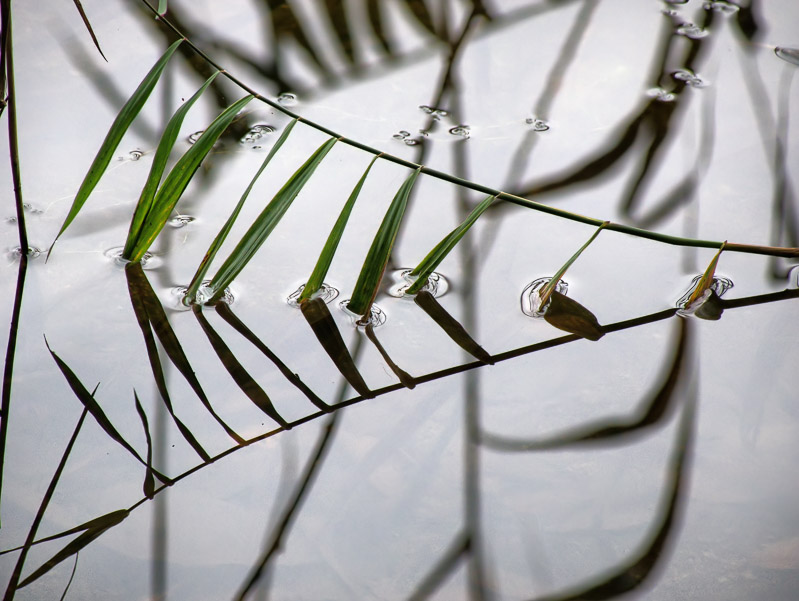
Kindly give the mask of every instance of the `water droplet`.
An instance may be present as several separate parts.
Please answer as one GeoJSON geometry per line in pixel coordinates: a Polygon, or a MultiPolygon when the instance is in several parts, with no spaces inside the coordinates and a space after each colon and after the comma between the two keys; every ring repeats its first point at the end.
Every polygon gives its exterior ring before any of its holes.
{"type": "MultiPolygon", "coordinates": [[[[27,256],[32,259],[39,257],[42,253],[41,249],[35,246],[29,245],[27,249],[27,256]]],[[[16,259],[21,257],[23,253],[21,246],[16,246],[9,249],[9,254],[12,258],[16,259]]]]}
{"type": "Polygon", "coordinates": [[[419,141],[411,138],[408,138],[403,140],[406,145],[411,146],[416,145],[420,143],[419,141]]]}
{"type": "Polygon", "coordinates": [[[445,117],[449,115],[449,111],[442,109],[425,105],[420,105],[418,108],[427,114],[431,115],[432,119],[438,120],[442,117],[445,117]]]}
{"type": "MultiPolygon", "coordinates": [[[[188,291],[188,286],[179,286],[171,289],[171,295],[174,300],[171,304],[171,307],[176,310],[183,311],[188,310],[191,304],[185,295],[188,291]]],[[[213,295],[213,291],[210,287],[211,280],[204,280],[197,291],[196,300],[196,304],[205,305],[213,295]]],[[[219,301],[230,306],[236,300],[229,287],[225,288],[224,292],[219,301]]]]}
{"type": "Polygon", "coordinates": [[[791,48],[775,47],[775,54],[780,58],[786,61],[794,64],[799,65],[799,49],[795,48],[791,48]]]}
{"type": "Polygon", "coordinates": [[[339,308],[347,315],[351,318],[353,325],[360,327],[367,325],[372,325],[374,328],[382,325],[386,322],[387,318],[386,314],[380,307],[373,303],[370,308],[370,314],[367,323],[362,322],[362,316],[356,314],[349,310],[346,306],[350,301],[350,299],[345,299],[339,303],[339,308]]]}
{"type": "Polygon", "coordinates": [[[273,126],[266,124],[256,124],[250,128],[250,130],[241,138],[240,143],[244,144],[256,142],[267,135],[275,132],[277,130],[273,126]]]}
{"type": "Polygon", "coordinates": [[[711,10],[725,14],[734,14],[739,11],[739,6],[730,3],[725,1],[719,0],[714,1],[708,1],[704,2],[703,7],[706,10],[711,10]]]}
{"type": "Polygon", "coordinates": [[[676,34],[685,36],[690,39],[700,39],[709,35],[709,31],[703,29],[689,22],[685,22],[676,29],[676,34]]]}
{"type": "Polygon", "coordinates": [[[705,81],[688,69],[680,69],[672,73],[672,77],[677,80],[684,81],[689,86],[699,88],[708,85],[705,81]]]}
{"type": "MultiPolygon", "coordinates": [[[[408,298],[412,299],[415,295],[410,295],[406,294],[406,290],[415,282],[417,278],[411,275],[412,269],[396,270],[392,275],[395,282],[388,290],[388,294],[394,297],[401,298],[408,298]]],[[[435,297],[443,296],[449,290],[449,282],[444,276],[436,272],[432,272],[428,278],[427,283],[423,286],[422,290],[427,291],[435,297]]]]}
{"type": "Polygon", "coordinates": [[[409,132],[404,130],[400,130],[398,133],[391,136],[395,139],[399,140],[403,140],[411,135],[410,134],[409,132]]]}
{"type": "Polygon", "coordinates": [[[172,227],[176,229],[184,227],[189,224],[196,220],[196,218],[192,216],[186,215],[178,215],[167,222],[172,227]]]}
{"type": "MultiPolygon", "coordinates": [[[[318,291],[312,295],[312,298],[320,298],[327,304],[339,296],[339,290],[325,283],[323,283],[318,291]]],[[[289,295],[286,302],[292,307],[299,308],[298,299],[305,287],[305,283],[289,295]]]]}
{"type": "Polygon", "coordinates": [[[663,102],[671,102],[676,99],[676,95],[660,87],[652,88],[647,90],[646,94],[651,97],[658,101],[663,102]]]}
{"type": "Polygon", "coordinates": [[[189,144],[194,144],[201,136],[204,132],[204,130],[199,130],[187,136],[187,140],[189,144]]]}
{"type": "Polygon", "coordinates": [[[462,124],[457,126],[450,129],[449,132],[450,134],[464,138],[470,138],[470,126],[462,124]]]}
{"type": "Polygon", "coordinates": [[[281,94],[277,98],[277,102],[284,106],[293,106],[297,104],[298,100],[296,95],[292,93],[286,92],[281,94]]]}
{"type": "MultiPolygon", "coordinates": [[[[541,288],[553,278],[549,277],[543,277],[535,280],[526,286],[522,292],[521,297],[521,309],[524,314],[536,318],[544,317],[548,304],[540,311],[538,310],[541,304],[540,293],[541,288]]],[[[561,279],[556,286],[556,291],[562,294],[566,295],[568,290],[568,284],[561,279]]]]}
{"type": "Polygon", "coordinates": [[[533,117],[529,117],[525,119],[525,123],[532,126],[532,130],[540,132],[547,131],[550,129],[550,125],[544,120],[533,117]]]}
{"type": "Polygon", "coordinates": [[[734,286],[733,282],[727,278],[718,276],[714,277],[711,285],[702,298],[692,304],[690,308],[686,307],[687,302],[697,287],[703,275],[696,275],[693,279],[688,289],[677,302],[678,314],[684,316],[694,314],[709,297],[711,291],[715,292],[718,297],[722,297],[726,292],[734,286]]]}
{"type": "MultiPolygon", "coordinates": [[[[130,262],[122,257],[122,256],[125,247],[120,246],[110,248],[102,254],[112,260],[116,266],[124,268],[125,265],[130,262]]],[[[160,263],[159,258],[149,252],[145,252],[140,261],[143,269],[151,269],[157,267],[160,263]]]]}

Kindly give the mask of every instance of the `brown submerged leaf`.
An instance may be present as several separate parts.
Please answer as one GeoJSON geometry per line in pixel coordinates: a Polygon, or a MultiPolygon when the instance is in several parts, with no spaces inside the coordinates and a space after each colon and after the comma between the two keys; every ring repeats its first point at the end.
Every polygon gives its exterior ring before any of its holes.
{"type": "Polygon", "coordinates": [[[554,290],[550,298],[550,303],[544,315],[544,319],[553,326],[564,331],[572,333],[592,341],[599,340],[605,333],[594,314],[577,302],[554,290]]]}

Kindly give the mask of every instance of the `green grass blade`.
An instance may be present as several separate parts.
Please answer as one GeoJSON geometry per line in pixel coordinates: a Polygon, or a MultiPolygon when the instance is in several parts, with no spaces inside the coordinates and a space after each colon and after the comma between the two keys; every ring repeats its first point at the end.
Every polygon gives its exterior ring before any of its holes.
{"type": "Polygon", "coordinates": [[[347,306],[348,310],[359,315],[365,315],[368,311],[376,294],[395,241],[407,204],[408,199],[413,186],[420,172],[420,168],[416,168],[406,179],[400,187],[390,205],[367,254],[350,301],[347,306]]]}
{"type": "Polygon", "coordinates": [[[476,206],[466,219],[454,230],[436,245],[424,259],[412,270],[410,275],[416,277],[416,281],[407,289],[406,294],[415,294],[426,284],[429,276],[460,240],[482,214],[495,200],[497,196],[489,196],[476,206]]]}
{"type": "Polygon", "coordinates": [[[178,40],[170,46],[142,81],[139,86],[120,111],[108,132],[78,191],[68,214],[62,226],[48,251],[48,256],[57,240],[63,233],[75,218],[96,186],[107,167],[123,136],[145,103],[161,75],[168,61],[182,40],[178,40]]]}
{"type": "Polygon", "coordinates": [[[196,296],[207,271],[238,216],[249,194],[260,176],[268,164],[286,140],[297,122],[296,118],[288,124],[279,138],[275,143],[255,175],[252,179],[230,216],[210,246],[199,266],[186,292],[186,299],[190,302],[196,302],[196,296]]]}
{"type": "Polygon", "coordinates": [[[220,113],[199,138],[178,161],[163,182],[154,200],[131,252],[130,261],[135,262],[139,261],[166,224],[173,210],[195,173],[218,139],[241,110],[254,96],[248,95],[239,100],[220,113]]]}
{"type": "Polygon", "coordinates": [[[319,147],[311,156],[292,176],[278,192],[258,217],[213,278],[210,285],[213,294],[208,303],[213,304],[221,298],[225,288],[231,283],[252,258],[268,236],[276,226],[293,201],[310,178],[320,163],[336,142],[336,138],[331,138],[319,147]]]}
{"type": "Polygon", "coordinates": [[[610,222],[605,220],[598,228],[587,242],[567,261],[541,290],[540,297],[541,301],[537,310],[540,311],[545,305],[555,290],[558,283],[568,269],[588,246],[592,243],[599,234],[610,222]]]}
{"type": "Polygon", "coordinates": [[[94,32],[90,22],[81,4],[80,0],[73,0],[74,3],[90,35],[95,46],[102,57],[107,63],[108,61],[103,52],[99,44],[99,42],[94,32]]]}
{"type": "Polygon", "coordinates": [[[167,0],[159,0],[158,9],[158,14],[164,16],[168,9],[168,4],[167,0]]]}
{"type": "Polygon", "coordinates": [[[140,235],[142,226],[152,206],[153,200],[166,167],[170,153],[173,148],[178,136],[185,117],[191,107],[213,81],[220,72],[216,72],[199,88],[195,94],[176,111],[167,125],[159,142],[147,180],[140,195],[129,230],[122,257],[126,259],[130,257],[136,242],[140,235]]]}
{"type": "Polygon", "coordinates": [[[320,289],[347,224],[349,217],[366,178],[378,156],[375,156],[370,163],[350,195],[331,231],[313,271],[298,300],[301,303],[309,298],[320,289]]]}

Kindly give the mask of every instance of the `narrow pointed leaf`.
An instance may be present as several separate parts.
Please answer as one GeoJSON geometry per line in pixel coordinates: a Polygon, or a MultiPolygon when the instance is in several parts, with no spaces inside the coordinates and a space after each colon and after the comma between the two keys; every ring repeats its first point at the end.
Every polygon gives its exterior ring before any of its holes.
{"type": "Polygon", "coordinates": [[[110,513],[98,519],[98,523],[93,527],[85,531],[68,544],[28,577],[20,583],[19,588],[23,588],[48,572],[64,560],[79,552],[109,529],[119,524],[129,515],[129,511],[124,510],[110,513]]]}
{"type": "Polygon", "coordinates": [[[206,273],[222,244],[230,231],[254,185],[266,167],[289,136],[298,120],[294,119],[287,125],[279,138],[273,146],[257,172],[250,182],[230,216],[210,246],[199,266],[186,292],[186,299],[191,302],[196,302],[196,297],[206,273]]]}
{"type": "Polygon", "coordinates": [[[493,202],[497,196],[488,196],[482,202],[478,204],[463,222],[440,242],[409,274],[417,278],[415,282],[407,289],[406,294],[415,294],[424,287],[430,275],[455,246],[481,215],[493,202]]]}
{"type": "Polygon", "coordinates": [[[148,285],[144,278],[140,263],[131,263],[126,266],[125,271],[128,283],[129,293],[134,313],[143,336],[149,360],[155,381],[161,397],[167,410],[176,426],[186,440],[204,462],[210,462],[210,456],[204,449],[191,432],[176,415],[167,388],[162,366],[147,312],[142,298],[147,292],[148,285]]]}
{"type": "Polygon", "coordinates": [[[349,217],[367,176],[378,157],[377,154],[369,164],[367,168],[351,193],[330,233],[317,262],[298,300],[301,303],[309,298],[321,288],[324,279],[331,264],[339,243],[346,227],[349,217]]]}
{"type": "Polygon", "coordinates": [[[141,420],[145,435],[147,445],[146,468],[145,478],[143,486],[143,492],[147,498],[152,499],[155,491],[155,481],[152,469],[152,459],[153,455],[152,446],[152,441],[149,429],[148,419],[136,393],[134,389],[134,397],[136,409],[141,420]]]}
{"type": "Polygon", "coordinates": [[[689,298],[685,306],[689,308],[692,304],[703,296],[706,290],[709,290],[713,283],[713,279],[719,258],[726,245],[726,240],[719,249],[717,253],[711,261],[697,285],[694,291],[689,298]]]}
{"type": "Polygon", "coordinates": [[[373,398],[374,394],[367,386],[356,366],[348,349],[342,338],[333,318],[323,300],[318,298],[305,301],[300,306],[302,312],[317,338],[340,372],[355,390],[362,396],[366,398],[373,398]]]}
{"type": "Polygon", "coordinates": [[[347,308],[358,316],[367,314],[377,292],[394,244],[407,204],[409,196],[420,170],[416,168],[406,179],[400,187],[387,211],[368,252],[363,265],[347,308]]]}
{"type": "Polygon", "coordinates": [[[86,389],[72,370],[60,357],[51,350],[48,343],[48,350],[76,396],[108,436],[118,443],[135,457],[141,464],[147,464],[139,454],[119,433],[107,417],[91,393],[86,389]]]}
{"type": "Polygon", "coordinates": [[[170,360],[190,385],[205,408],[230,437],[239,444],[243,443],[244,439],[231,429],[214,410],[188,360],[178,339],[170,325],[165,312],[155,293],[150,286],[139,263],[129,263],[126,267],[126,273],[129,277],[129,283],[133,283],[135,290],[135,294],[141,301],[146,311],[147,318],[166,353],[170,360]]]}
{"type": "Polygon", "coordinates": [[[392,371],[406,388],[411,389],[415,388],[415,382],[412,376],[403,370],[393,361],[375,335],[373,325],[369,324],[364,327],[368,338],[375,346],[384,360],[392,371]]]}
{"type": "Polygon", "coordinates": [[[493,365],[494,361],[489,353],[484,349],[471,337],[463,326],[448,313],[428,291],[422,290],[415,295],[414,300],[444,331],[449,337],[463,349],[485,364],[493,365]]]}
{"type": "Polygon", "coordinates": [[[208,340],[225,368],[239,387],[252,402],[263,412],[285,429],[292,428],[279,414],[264,390],[244,368],[221,337],[211,326],[203,314],[201,305],[193,305],[192,310],[208,340]]]}
{"type": "Polygon", "coordinates": [[[554,290],[550,297],[550,302],[544,314],[544,319],[553,326],[564,331],[572,333],[595,342],[604,336],[604,332],[593,313],[576,301],[554,290]]]}
{"type": "Polygon", "coordinates": [[[331,138],[321,145],[284,185],[265,208],[246,233],[211,281],[210,287],[214,294],[208,303],[212,304],[218,301],[225,289],[249,262],[278,223],[296,197],[313,174],[318,166],[336,142],[336,138],[331,138]]]}
{"type": "MultiPolygon", "coordinates": [[[[179,40],[171,45],[142,81],[139,86],[120,111],[105,138],[77,193],[70,210],[57,236],[56,240],[61,236],[78,214],[105,171],[122,138],[133,121],[140,111],[161,75],[169,59],[183,40],[179,40]]],[[[47,253],[52,251],[54,241],[47,253]]]]}
{"type": "Polygon", "coordinates": [[[129,259],[140,235],[142,226],[152,207],[153,200],[166,167],[168,159],[176,141],[186,114],[217,76],[220,72],[216,72],[201,86],[189,100],[182,104],[173,115],[166,127],[156,150],[149,174],[141,193],[132,219],[122,257],[129,259]]]}
{"type": "Polygon", "coordinates": [[[540,297],[541,301],[538,310],[540,311],[543,309],[550,297],[556,289],[558,283],[568,269],[581,254],[595,239],[599,234],[610,222],[604,221],[585,244],[567,261],[541,290],[540,297]]]}
{"type": "Polygon", "coordinates": [[[178,161],[164,180],[153,201],[136,241],[131,250],[130,260],[134,262],[139,261],[166,224],[174,208],[202,162],[209,153],[221,135],[247,103],[254,97],[249,94],[221,112],[197,140],[178,161]]]}
{"type": "Polygon", "coordinates": [[[270,359],[285,377],[296,387],[317,407],[323,411],[327,412],[331,412],[331,406],[323,401],[306,385],[302,381],[297,374],[293,373],[255,334],[235,315],[226,303],[217,303],[214,307],[218,314],[231,326],[270,359]]]}
{"type": "Polygon", "coordinates": [[[95,34],[88,18],[86,15],[81,3],[80,0],[73,0],[74,3],[89,33],[92,39],[95,46],[102,57],[107,63],[108,61],[101,49],[99,42],[95,34]]]}

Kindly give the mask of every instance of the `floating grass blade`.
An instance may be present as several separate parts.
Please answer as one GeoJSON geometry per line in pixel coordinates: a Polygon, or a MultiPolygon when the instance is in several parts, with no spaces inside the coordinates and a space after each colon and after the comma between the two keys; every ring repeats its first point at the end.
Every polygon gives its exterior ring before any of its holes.
{"type": "Polygon", "coordinates": [[[249,95],[242,98],[226,109],[214,120],[197,140],[178,161],[165,179],[154,199],[151,207],[143,224],[139,235],[132,246],[130,260],[134,262],[139,261],[165,225],[177,203],[203,160],[211,150],[218,139],[241,110],[254,97],[249,95]]]}
{"type": "Polygon", "coordinates": [[[210,246],[199,266],[186,292],[186,301],[191,302],[196,302],[196,296],[206,272],[232,227],[253,187],[268,164],[286,140],[297,122],[296,118],[288,124],[279,138],[275,143],[243,194],[230,216],[210,246]]]}
{"type": "Polygon", "coordinates": [[[48,572],[61,562],[76,554],[100,536],[106,531],[122,522],[129,514],[129,510],[119,510],[105,515],[93,521],[95,525],[85,531],[68,544],[29,576],[19,584],[18,588],[22,588],[33,582],[48,572]]]}
{"type": "Polygon", "coordinates": [[[210,286],[213,294],[208,303],[213,304],[217,302],[224,293],[224,289],[231,283],[252,258],[268,236],[276,226],[291,204],[315,171],[318,166],[336,142],[336,138],[331,138],[321,145],[282,187],[254,222],[211,281],[210,286]]]}
{"type": "Polygon", "coordinates": [[[725,241],[720,248],[708,266],[693,292],[686,303],[686,308],[688,308],[696,301],[702,298],[706,291],[710,289],[713,283],[715,272],[720,255],[728,243],[725,241]]]}
{"type": "Polygon", "coordinates": [[[409,287],[405,294],[415,294],[424,287],[430,275],[476,221],[482,213],[486,211],[496,198],[496,196],[489,196],[476,206],[466,219],[454,230],[436,245],[424,259],[411,271],[410,275],[416,277],[416,281],[409,287]]]}
{"type": "Polygon", "coordinates": [[[213,409],[189,363],[160,303],[145,276],[140,263],[128,263],[125,269],[132,304],[141,330],[143,334],[155,380],[167,408],[184,437],[206,463],[211,458],[195,438],[188,428],[177,419],[172,408],[153,335],[154,331],[171,361],[184,377],[195,392],[205,408],[233,440],[240,444],[245,441],[229,427],[213,409]]]}
{"type": "Polygon", "coordinates": [[[264,390],[252,377],[241,364],[221,337],[213,328],[202,313],[202,306],[194,304],[192,308],[194,314],[217,355],[225,368],[239,387],[252,402],[263,412],[285,429],[291,429],[291,427],[279,414],[264,390]]]}
{"type": "Polygon", "coordinates": [[[376,294],[391,253],[407,204],[410,193],[421,168],[417,168],[406,179],[400,187],[390,205],[370,247],[366,257],[347,308],[357,315],[367,315],[376,294]]]}
{"type": "Polygon", "coordinates": [[[369,172],[379,155],[376,155],[369,164],[367,168],[351,193],[330,233],[317,262],[298,300],[301,303],[309,298],[320,289],[329,268],[347,224],[349,217],[369,172]]]}
{"type": "Polygon", "coordinates": [[[74,3],[90,35],[92,39],[95,46],[102,57],[107,63],[108,61],[101,49],[99,42],[95,34],[88,18],[86,15],[81,3],[80,0],[73,0],[74,3]]]}
{"type": "Polygon", "coordinates": [[[48,256],[56,242],[78,214],[105,171],[120,141],[148,98],[161,75],[169,59],[183,40],[178,40],[171,45],[142,81],[139,86],[120,111],[105,138],[77,193],[69,212],[62,226],[48,251],[48,256]]]}
{"type": "Polygon", "coordinates": [[[568,269],[580,255],[594,240],[605,227],[611,223],[605,220],[598,228],[587,242],[566,262],[541,290],[540,295],[541,302],[537,310],[542,311],[550,297],[556,289],[558,283],[568,269]]]}
{"type": "Polygon", "coordinates": [[[235,315],[226,303],[217,303],[214,307],[217,312],[223,319],[257,348],[268,358],[269,358],[286,378],[290,382],[296,387],[317,407],[323,411],[327,412],[331,412],[331,407],[323,401],[306,385],[302,381],[297,374],[293,373],[255,334],[235,315]]]}
{"type": "Polygon", "coordinates": [[[471,337],[463,326],[448,313],[428,291],[422,290],[415,295],[414,301],[419,306],[442,328],[447,335],[463,349],[485,364],[493,365],[494,361],[490,354],[484,349],[471,337]]]}
{"type": "Polygon", "coordinates": [[[551,292],[549,303],[544,314],[544,319],[551,325],[561,330],[572,333],[592,341],[598,341],[605,333],[594,314],[578,302],[556,291],[551,292]]]}
{"type": "Polygon", "coordinates": [[[141,228],[152,207],[153,200],[166,167],[170,153],[173,148],[178,136],[185,117],[191,107],[213,81],[220,72],[216,72],[197,90],[193,96],[176,111],[168,123],[159,142],[148,177],[140,195],[131,223],[122,256],[127,259],[131,257],[135,243],[141,234],[141,228]]]}
{"type": "Polygon", "coordinates": [[[369,339],[375,346],[386,363],[392,371],[406,388],[411,389],[415,388],[415,382],[412,376],[403,370],[393,361],[375,335],[373,326],[370,322],[365,328],[366,334],[369,339]]]}
{"type": "Polygon", "coordinates": [[[303,302],[300,306],[303,315],[311,327],[317,338],[343,376],[360,395],[366,398],[373,398],[374,394],[367,386],[356,366],[328,308],[321,298],[313,298],[303,302]]]}

